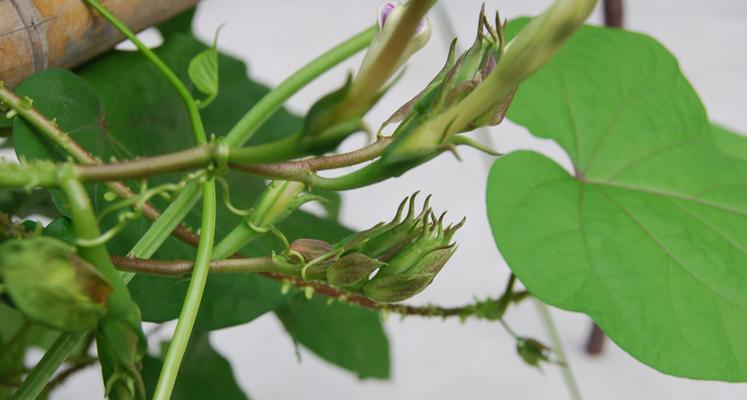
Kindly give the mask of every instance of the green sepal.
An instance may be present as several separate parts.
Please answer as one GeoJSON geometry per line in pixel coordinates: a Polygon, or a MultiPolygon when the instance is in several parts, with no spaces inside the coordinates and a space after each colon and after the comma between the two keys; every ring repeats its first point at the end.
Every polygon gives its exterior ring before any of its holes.
{"type": "Polygon", "coordinates": [[[76,255],[73,247],[46,236],[26,239],[12,239],[0,245],[0,276],[3,282],[4,290],[16,306],[31,320],[49,327],[69,332],[80,332],[94,329],[107,310],[106,302],[112,290],[110,283],[96,269],[76,255]]]}
{"type": "Polygon", "coordinates": [[[331,285],[339,287],[348,287],[356,285],[367,280],[369,276],[372,272],[383,264],[383,263],[376,259],[359,253],[353,253],[344,256],[337,260],[327,269],[326,274],[327,280],[331,285]]]}
{"type": "Polygon", "coordinates": [[[372,280],[363,286],[363,291],[366,296],[375,301],[383,303],[391,303],[403,301],[412,297],[423,291],[432,281],[435,276],[434,274],[424,273],[412,275],[396,275],[383,277],[372,280]]]}

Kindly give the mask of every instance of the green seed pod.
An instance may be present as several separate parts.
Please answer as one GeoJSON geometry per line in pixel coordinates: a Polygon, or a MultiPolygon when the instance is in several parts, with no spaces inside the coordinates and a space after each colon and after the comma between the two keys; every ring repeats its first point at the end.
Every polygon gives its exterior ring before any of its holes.
{"type": "Polygon", "coordinates": [[[378,260],[359,253],[353,253],[344,256],[332,264],[327,270],[326,274],[328,283],[334,286],[341,287],[348,287],[353,286],[365,281],[374,270],[384,264],[378,260]]]}
{"type": "Polygon", "coordinates": [[[77,256],[73,248],[55,239],[44,237],[23,240],[15,239],[0,244],[0,275],[4,281],[5,289],[13,302],[29,319],[63,331],[76,332],[90,330],[96,327],[98,322],[106,313],[106,303],[112,288],[105,278],[93,267],[77,256]]]}

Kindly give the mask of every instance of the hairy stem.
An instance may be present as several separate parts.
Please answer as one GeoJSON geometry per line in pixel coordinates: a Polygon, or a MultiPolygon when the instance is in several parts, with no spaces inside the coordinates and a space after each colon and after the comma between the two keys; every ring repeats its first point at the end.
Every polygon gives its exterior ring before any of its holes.
{"type": "Polygon", "coordinates": [[[215,182],[211,179],[203,185],[203,203],[201,229],[201,236],[198,246],[197,253],[189,285],[176,328],[164,360],[164,364],[152,399],[159,400],[166,400],[170,399],[182,359],[186,350],[197,315],[209,272],[215,231],[216,215],[216,203],[215,182]]]}
{"type": "Polygon", "coordinates": [[[13,400],[33,400],[42,392],[53,375],[64,361],[67,356],[87,334],[85,331],[81,333],[62,333],[58,337],[46,352],[42,358],[32,370],[15,393],[14,392],[13,400]]]}

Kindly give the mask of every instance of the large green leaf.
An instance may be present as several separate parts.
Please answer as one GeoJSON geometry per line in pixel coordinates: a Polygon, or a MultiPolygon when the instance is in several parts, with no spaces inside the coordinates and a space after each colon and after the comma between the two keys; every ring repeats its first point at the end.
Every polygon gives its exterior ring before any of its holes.
{"type": "Polygon", "coordinates": [[[308,301],[300,294],[290,299],[286,305],[275,312],[295,341],[303,345],[322,358],[357,374],[359,378],[374,378],[385,379],[390,377],[389,343],[377,312],[340,303],[327,304],[324,298],[316,297],[308,301]]]}
{"type": "MultiPolygon", "coordinates": [[[[180,368],[179,374],[171,398],[183,400],[215,398],[229,400],[244,400],[248,398],[240,388],[234,376],[229,362],[212,348],[209,341],[209,335],[205,332],[195,332],[192,336],[180,368]]],[[[163,363],[162,359],[150,356],[144,358],[142,374],[148,396],[148,399],[152,397],[163,363]]]]}
{"type": "Polygon", "coordinates": [[[716,147],[724,153],[732,157],[747,160],[747,137],[741,134],[731,131],[724,127],[716,124],[712,124],[711,129],[716,147]]]}
{"type": "MultiPolygon", "coordinates": [[[[703,106],[667,50],[646,35],[584,26],[550,63],[520,87],[508,116],[536,136],[553,139],[567,152],[573,164],[573,175],[540,154],[519,151],[496,161],[490,173],[487,192],[488,214],[496,242],[507,263],[533,294],[552,305],[589,314],[615,342],[635,357],[662,372],[685,377],[734,381],[747,381],[747,199],[747,162],[722,153],[716,146],[703,106]]],[[[510,27],[515,31],[524,21],[510,27]]]]}

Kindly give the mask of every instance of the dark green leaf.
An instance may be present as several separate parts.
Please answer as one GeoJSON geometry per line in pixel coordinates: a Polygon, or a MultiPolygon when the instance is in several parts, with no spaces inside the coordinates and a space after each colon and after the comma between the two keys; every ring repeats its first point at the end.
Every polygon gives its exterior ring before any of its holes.
{"type": "Polygon", "coordinates": [[[276,311],[276,313],[287,330],[296,342],[300,343],[325,360],[356,373],[359,378],[370,378],[387,379],[390,375],[389,343],[377,312],[340,303],[327,304],[325,299],[317,297],[307,301],[302,295],[296,295],[290,299],[286,305],[276,311]]]}
{"type": "MultiPolygon", "coordinates": [[[[230,363],[210,346],[209,335],[204,332],[193,332],[190,341],[180,368],[178,377],[171,397],[174,399],[187,400],[193,399],[198,400],[210,399],[241,400],[248,398],[240,388],[233,374],[230,363]]],[[[142,373],[148,398],[152,397],[163,363],[161,358],[147,356],[144,360],[142,373]]]]}
{"type": "Polygon", "coordinates": [[[545,157],[529,152],[517,152],[496,161],[490,173],[487,194],[488,215],[496,242],[507,263],[532,294],[555,306],[589,314],[616,343],[641,361],[661,371],[678,376],[733,381],[747,381],[747,269],[747,162],[724,155],[713,143],[713,135],[701,102],[666,49],[646,35],[584,26],[549,63],[519,88],[508,118],[528,128],[535,136],[555,140],[569,156],[574,166],[573,176],[545,157]]]}

